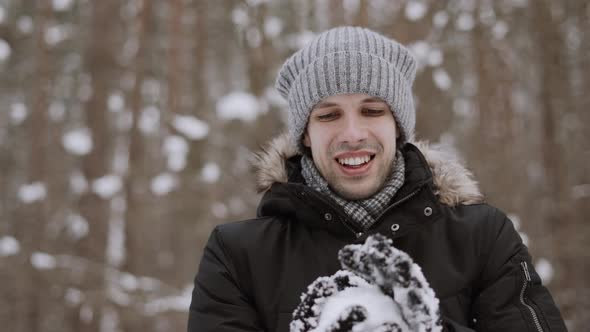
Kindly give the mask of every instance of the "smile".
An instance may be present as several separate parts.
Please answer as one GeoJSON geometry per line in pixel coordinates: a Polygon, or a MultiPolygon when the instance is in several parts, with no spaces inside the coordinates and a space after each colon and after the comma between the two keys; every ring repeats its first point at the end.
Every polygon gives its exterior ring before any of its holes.
{"type": "Polygon", "coordinates": [[[353,169],[360,168],[367,165],[376,156],[373,154],[365,154],[359,155],[346,155],[336,158],[336,161],[345,168],[353,169]]]}

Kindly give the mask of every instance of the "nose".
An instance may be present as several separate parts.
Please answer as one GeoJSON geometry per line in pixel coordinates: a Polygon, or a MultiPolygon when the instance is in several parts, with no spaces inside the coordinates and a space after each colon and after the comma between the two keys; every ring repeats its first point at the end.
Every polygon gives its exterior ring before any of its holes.
{"type": "Polygon", "coordinates": [[[340,136],[342,142],[352,143],[352,144],[365,141],[368,137],[368,132],[365,124],[358,117],[352,116],[347,116],[344,121],[340,136]]]}

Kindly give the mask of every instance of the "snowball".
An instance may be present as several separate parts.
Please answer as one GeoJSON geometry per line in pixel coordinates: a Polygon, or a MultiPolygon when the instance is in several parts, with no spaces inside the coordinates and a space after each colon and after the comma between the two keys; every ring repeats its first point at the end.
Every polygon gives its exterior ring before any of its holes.
{"type": "Polygon", "coordinates": [[[165,195],[172,191],[178,185],[178,181],[174,175],[167,173],[162,173],[152,179],[151,184],[151,190],[154,195],[160,196],[165,195]]]}
{"type": "Polygon", "coordinates": [[[43,200],[46,196],[47,192],[45,184],[41,182],[35,182],[28,184],[24,185],[19,188],[18,195],[21,200],[22,201],[27,204],[43,200]]]}
{"type": "Polygon", "coordinates": [[[185,139],[179,136],[173,135],[167,137],[164,141],[163,148],[164,152],[167,156],[167,165],[170,170],[175,171],[181,171],[186,165],[186,157],[189,148],[188,144],[185,139]]]}
{"type": "Polygon", "coordinates": [[[215,183],[219,179],[221,172],[219,166],[215,163],[211,162],[207,162],[204,166],[201,172],[201,177],[204,182],[209,183],[215,183]]]}
{"type": "Polygon", "coordinates": [[[62,136],[62,143],[66,151],[72,154],[82,156],[87,154],[91,151],[93,146],[93,142],[90,131],[86,128],[78,128],[80,129],[75,129],[68,132],[62,136]]]}
{"type": "Polygon", "coordinates": [[[362,287],[354,287],[348,288],[328,298],[323,307],[319,320],[318,327],[312,331],[326,331],[328,327],[337,321],[346,308],[357,305],[363,306],[367,311],[368,316],[365,321],[355,325],[355,331],[370,331],[377,328],[380,324],[393,321],[399,324],[403,331],[409,330],[408,326],[404,325],[398,305],[394,302],[392,298],[383,294],[377,285],[367,285],[362,287]],[[398,320],[393,318],[398,316],[398,320]]]}
{"type": "Polygon", "coordinates": [[[111,198],[114,195],[122,188],[122,180],[118,175],[110,174],[96,179],[93,181],[92,188],[93,192],[94,192],[102,198],[105,199],[111,198]]]}
{"type": "Polygon", "coordinates": [[[11,105],[11,109],[10,113],[11,123],[14,125],[18,125],[22,123],[26,118],[28,115],[28,110],[25,104],[21,102],[17,102],[12,104],[11,105]]]}
{"type": "Polygon", "coordinates": [[[541,277],[543,284],[547,285],[551,282],[554,276],[554,270],[552,265],[548,260],[544,258],[539,258],[535,264],[535,268],[540,277],[541,277]]]}
{"type": "Polygon", "coordinates": [[[227,120],[237,119],[247,122],[252,122],[256,119],[261,107],[256,97],[248,93],[242,92],[233,92],[221,98],[217,103],[217,115],[221,118],[227,120]]]}
{"type": "Polygon", "coordinates": [[[10,57],[11,53],[11,49],[10,45],[5,41],[6,40],[0,39],[0,62],[2,62],[6,60],[10,57]]]}
{"type": "Polygon", "coordinates": [[[416,21],[422,18],[426,13],[428,8],[427,8],[426,4],[420,1],[411,1],[406,5],[405,10],[405,15],[408,20],[412,21],[416,21]]]}
{"type": "Polygon", "coordinates": [[[52,6],[55,11],[65,11],[71,8],[71,6],[73,2],[72,0],[52,0],[52,6]]]}
{"type": "Polygon", "coordinates": [[[173,118],[172,124],[175,129],[187,137],[192,140],[198,140],[202,139],[208,135],[209,131],[209,126],[204,122],[200,120],[193,116],[183,115],[178,115],[173,118]]]}
{"type": "Polygon", "coordinates": [[[36,252],[31,255],[30,260],[31,264],[37,269],[42,270],[46,270],[55,268],[57,265],[56,258],[46,253],[38,252],[36,252]]]}
{"type": "Polygon", "coordinates": [[[2,236],[4,237],[0,237],[0,257],[4,257],[13,255],[17,254],[20,250],[20,245],[18,241],[13,237],[9,236],[2,236]]]}
{"type": "Polygon", "coordinates": [[[439,89],[443,90],[447,90],[450,88],[451,84],[451,80],[449,76],[445,70],[441,68],[437,68],[433,73],[433,79],[435,84],[439,89]]]}

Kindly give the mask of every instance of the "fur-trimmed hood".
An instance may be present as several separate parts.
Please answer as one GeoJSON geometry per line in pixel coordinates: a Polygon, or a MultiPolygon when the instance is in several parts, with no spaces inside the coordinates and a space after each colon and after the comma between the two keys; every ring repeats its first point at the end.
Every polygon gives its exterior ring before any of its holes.
{"type": "MultiPolygon", "coordinates": [[[[418,148],[425,158],[433,175],[433,181],[436,188],[435,193],[441,203],[450,206],[481,203],[484,199],[471,172],[462,165],[455,153],[443,149],[439,146],[422,141],[410,142],[418,148]]],[[[260,151],[254,155],[252,163],[256,173],[257,188],[260,193],[269,189],[274,182],[288,182],[286,160],[298,154],[296,146],[292,144],[286,133],[276,137],[260,151]]]]}

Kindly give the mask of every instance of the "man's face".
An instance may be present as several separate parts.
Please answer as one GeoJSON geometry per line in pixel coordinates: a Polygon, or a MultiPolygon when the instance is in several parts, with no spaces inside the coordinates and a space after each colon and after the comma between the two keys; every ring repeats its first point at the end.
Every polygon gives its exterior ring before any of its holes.
{"type": "Polygon", "coordinates": [[[315,106],[311,113],[303,140],[304,145],[311,148],[312,156],[315,164],[332,189],[343,198],[350,200],[356,200],[368,198],[381,189],[391,172],[396,150],[396,139],[398,135],[394,118],[387,104],[379,98],[372,97],[366,94],[346,94],[327,97],[315,106]]]}

